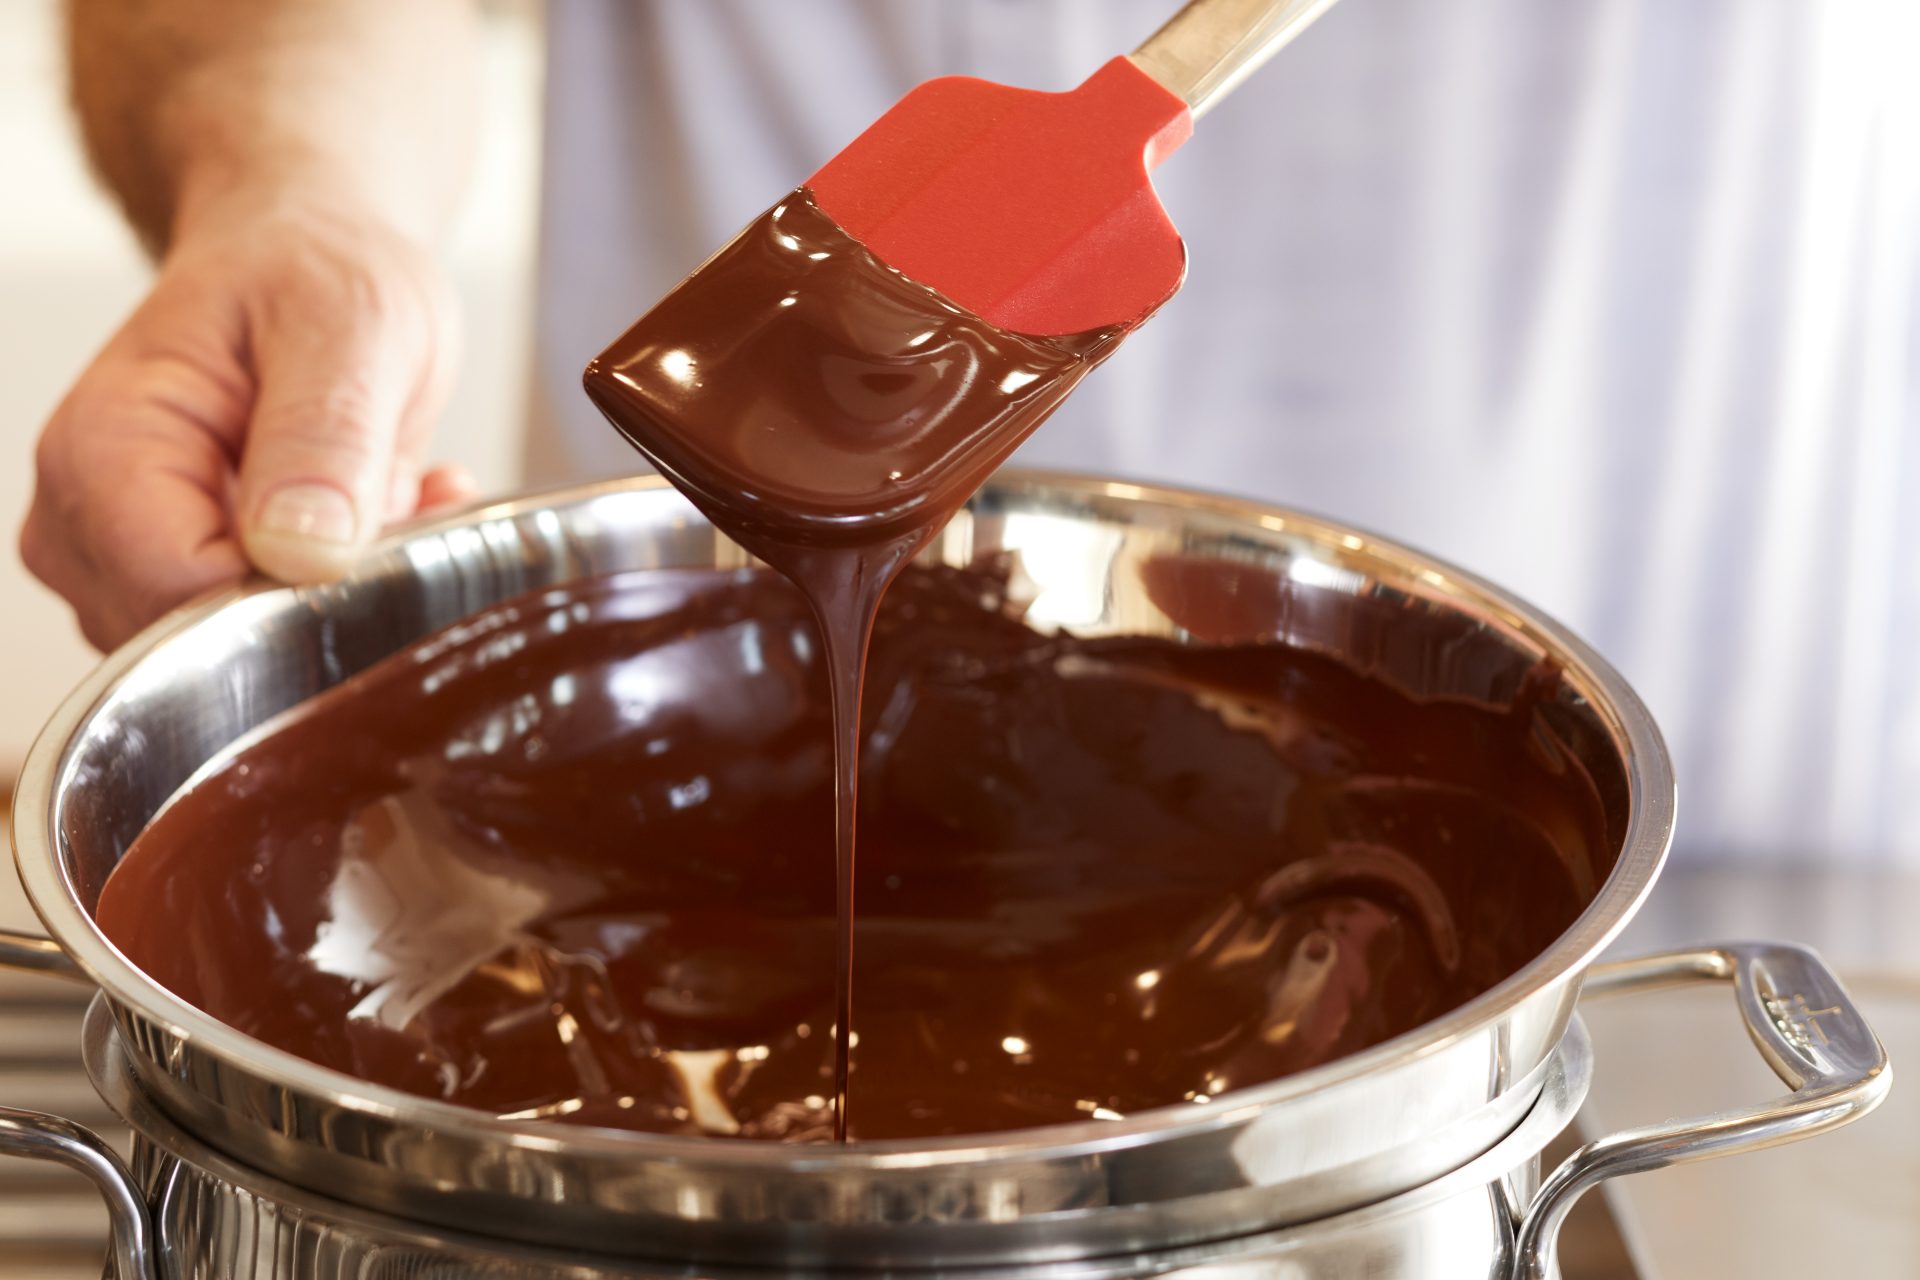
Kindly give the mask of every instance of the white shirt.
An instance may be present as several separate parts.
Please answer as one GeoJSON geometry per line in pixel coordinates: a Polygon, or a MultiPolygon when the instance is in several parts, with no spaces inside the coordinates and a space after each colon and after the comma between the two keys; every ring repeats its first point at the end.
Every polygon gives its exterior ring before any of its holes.
{"type": "MultiPolygon", "coordinates": [[[[1192,256],[1188,286],[1022,450],[1020,461],[1205,487],[1320,511],[1442,555],[1521,593],[1587,637],[1635,683],[1667,734],[1681,782],[1681,856],[1790,860],[1920,861],[1920,70],[1920,4],[1880,0],[1346,0],[1213,112],[1155,179],[1192,256]]],[[[1174,0],[554,0],[536,395],[547,478],[634,471],[639,464],[578,391],[582,363],[702,259],[921,79],[957,72],[1040,89],[1065,89],[1154,30],[1174,0]]]]}

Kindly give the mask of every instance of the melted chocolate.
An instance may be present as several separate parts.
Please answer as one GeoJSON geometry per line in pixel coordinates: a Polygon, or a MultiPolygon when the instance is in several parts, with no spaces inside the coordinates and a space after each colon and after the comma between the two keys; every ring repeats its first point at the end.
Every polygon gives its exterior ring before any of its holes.
{"type": "Polygon", "coordinates": [[[867,648],[878,602],[899,569],[1119,340],[1121,330],[1038,338],[1002,330],[889,267],[843,231],[802,188],[753,223],[587,366],[585,388],[610,421],[725,532],[796,583],[808,599],[823,634],[836,730],[836,869],[839,900],[836,1128],[845,1139],[851,1052],[857,735],[867,648]]]}
{"type": "MultiPolygon", "coordinates": [[[[1230,566],[1168,561],[1147,574],[1171,613],[1221,629],[1220,644],[1046,636],[1023,625],[994,574],[911,568],[889,592],[874,633],[861,749],[860,1018],[852,1133],[867,1139],[981,1132],[1194,1104],[1370,1046],[1454,1008],[1532,959],[1575,918],[1612,855],[1593,783],[1535,707],[1556,673],[1538,668],[1506,704],[1420,697],[1328,656],[1254,638],[1287,602],[1249,602],[1230,566]]],[[[837,897],[828,838],[835,780],[827,674],[803,598],[773,573],[664,571],[593,581],[500,605],[380,664],[293,712],[210,769],[154,819],[103,890],[97,919],[130,960],[187,1000],[251,1036],[360,1077],[495,1112],[667,1132],[822,1140],[833,1133],[837,897]]],[[[1408,652],[1457,653],[1445,620],[1405,611],[1376,628],[1408,652]]],[[[1340,633],[1365,637],[1373,622],[1339,618],[1340,633]]]]}

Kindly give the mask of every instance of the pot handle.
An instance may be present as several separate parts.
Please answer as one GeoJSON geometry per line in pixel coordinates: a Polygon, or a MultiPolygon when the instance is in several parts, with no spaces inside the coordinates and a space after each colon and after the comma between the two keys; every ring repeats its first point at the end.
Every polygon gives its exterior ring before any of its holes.
{"type": "Polygon", "coordinates": [[[1863,1116],[1883,1100],[1891,1083],[1891,1068],[1885,1050],[1852,1003],[1836,976],[1811,949],[1785,943],[1729,943],[1597,965],[1586,978],[1583,995],[1603,996],[1711,981],[1732,982],[1737,1005],[1759,1053],[1792,1091],[1763,1104],[1613,1134],[1575,1150],[1544,1182],[1523,1219],[1516,1246],[1518,1274],[1528,1280],[1552,1277],[1558,1232],[1571,1208],[1584,1192],[1608,1178],[1782,1144],[1825,1132],[1863,1116]]]}
{"type": "MultiPolygon", "coordinates": [[[[46,1160],[70,1167],[88,1176],[100,1191],[110,1215],[117,1280],[158,1280],[150,1221],[138,1183],[124,1161],[95,1133],[62,1117],[0,1106],[0,1155],[46,1160]]],[[[0,968],[45,974],[92,985],[87,977],[54,941],[32,935],[0,930],[0,968]]]]}
{"type": "Polygon", "coordinates": [[[47,1114],[0,1107],[0,1154],[47,1160],[75,1169],[92,1179],[104,1198],[112,1225],[115,1274],[120,1280],[157,1280],[158,1274],[149,1216],[138,1184],[124,1161],[94,1133],[68,1120],[47,1114]]]}
{"type": "Polygon", "coordinates": [[[81,982],[91,981],[54,941],[36,936],[0,929],[0,969],[11,969],[42,973],[81,982]]]}

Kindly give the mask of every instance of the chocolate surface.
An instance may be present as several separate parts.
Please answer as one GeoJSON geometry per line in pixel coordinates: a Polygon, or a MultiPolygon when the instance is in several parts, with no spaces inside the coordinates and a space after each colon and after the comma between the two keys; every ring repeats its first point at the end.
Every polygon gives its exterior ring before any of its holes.
{"type": "MultiPolygon", "coordinates": [[[[1044,636],[1022,624],[994,574],[911,568],[887,595],[874,636],[863,730],[853,1137],[876,1138],[978,1132],[1193,1104],[1378,1043],[1453,1008],[1531,960],[1574,919],[1612,858],[1592,781],[1547,726],[1534,701],[1557,677],[1543,668],[1506,705],[1417,697],[1330,657],[1258,639],[1248,596],[1205,564],[1156,570],[1153,594],[1221,633],[1221,644],[1044,636]]],[[[834,769],[826,669],[806,602],[774,573],[663,571],[588,582],[506,603],[385,661],[283,718],[183,791],[138,840],[99,898],[98,921],[132,961],[178,994],[248,1034],[360,1077],[495,1112],[660,1131],[824,1140],[833,1134],[836,897],[832,836],[834,769]]],[[[1411,611],[1391,628],[1394,644],[1457,651],[1439,621],[1411,611]]]]}

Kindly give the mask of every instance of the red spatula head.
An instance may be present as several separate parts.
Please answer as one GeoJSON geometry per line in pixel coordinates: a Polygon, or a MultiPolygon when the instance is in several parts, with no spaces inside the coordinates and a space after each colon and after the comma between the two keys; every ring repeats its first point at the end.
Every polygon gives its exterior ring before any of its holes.
{"type": "Polygon", "coordinates": [[[1192,134],[1191,118],[1184,102],[1123,57],[1113,59],[1082,85],[1067,93],[1043,93],[962,77],[939,78],[917,87],[808,180],[818,206],[881,260],[1003,329],[1038,335],[1062,335],[1138,323],[1178,290],[1185,271],[1185,247],[1151,187],[1148,172],[1192,134]]]}

